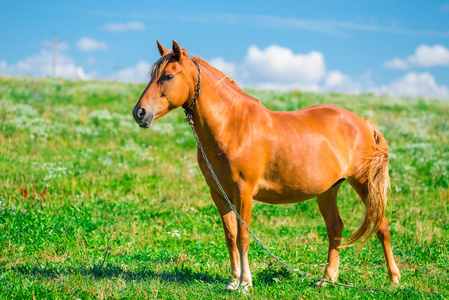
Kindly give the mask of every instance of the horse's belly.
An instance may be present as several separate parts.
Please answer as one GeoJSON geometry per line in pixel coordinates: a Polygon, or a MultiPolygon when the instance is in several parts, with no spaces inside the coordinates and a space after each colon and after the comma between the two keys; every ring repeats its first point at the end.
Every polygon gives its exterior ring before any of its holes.
{"type": "Polygon", "coordinates": [[[332,181],[316,179],[317,180],[287,180],[287,178],[282,178],[285,180],[277,181],[264,179],[260,179],[257,185],[253,198],[259,201],[263,202],[276,204],[301,202],[315,197],[323,193],[332,186],[332,181]]]}
{"type": "Polygon", "coordinates": [[[319,195],[319,193],[305,193],[301,191],[289,190],[280,190],[280,191],[272,189],[266,189],[262,188],[257,190],[253,198],[256,200],[267,203],[275,204],[292,203],[301,202],[315,197],[319,195]]]}
{"type": "Polygon", "coordinates": [[[345,177],[349,164],[350,159],[347,154],[341,153],[346,151],[338,151],[332,147],[330,142],[323,136],[318,136],[306,147],[302,144],[286,143],[277,147],[272,155],[273,159],[267,163],[262,176],[258,178],[255,192],[253,198],[260,201],[270,203],[291,203],[304,201],[315,197],[325,192],[340,179],[345,177]]]}
{"type": "Polygon", "coordinates": [[[324,166],[317,162],[312,166],[304,162],[302,166],[290,165],[288,169],[283,172],[270,172],[258,180],[253,198],[259,201],[276,204],[277,203],[292,203],[304,201],[315,197],[325,192],[342,177],[343,171],[337,167],[329,167],[332,163],[328,161],[324,166]]]}

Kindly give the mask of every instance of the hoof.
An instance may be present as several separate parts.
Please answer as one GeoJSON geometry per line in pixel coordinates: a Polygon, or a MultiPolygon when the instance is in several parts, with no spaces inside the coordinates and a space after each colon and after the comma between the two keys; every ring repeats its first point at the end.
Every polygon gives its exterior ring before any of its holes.
{"type": "Polygon", "coordinates": [[[238,289],[239,285],[239,280],[235,280],[237,281],[231,281],[227,286],[225,289],[227,291],[233,291],[238,289]]]}
{"type": "Polygon", "coordinates": [[[243,285],[239,286],[242,288],[240,289],[242,293],[248,293],[250,289],[251,287],[252,289],[252,284],[245,284],[247,285],[243,285]]]}
{"type": "Polygon", "coordinates": [[[319,288],[323,287],[327,285],[327,282],[326,282],[322,280],[319,281],[314,284],[314,285],[315,288],[319,288]]]}
{"type": "Polygon", "coordinates": [[[400,278],[401,278],[400,275],[399,271],[397,267],[396,267],[391,270],[388,271],[388,274],[390,281],[391,284],[395,285],[399,284],[400,278]]]}
{"type": "Polygon", "coordinates": [[[396,276],[395,276],[390,279],[390,283],[393,285],[399,285],[399,282],[400,278],[396,276]]]}

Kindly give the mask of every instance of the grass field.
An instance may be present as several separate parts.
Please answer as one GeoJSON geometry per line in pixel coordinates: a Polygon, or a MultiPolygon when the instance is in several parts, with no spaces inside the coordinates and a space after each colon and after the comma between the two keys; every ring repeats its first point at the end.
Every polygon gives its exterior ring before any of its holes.
{"type": "MultiPolygon", "coordinates": [[[[317,289],[312,287],[313,282],[276,266],[266,253],[252,241],[249,255],[255,287],[246,295],[223,291],[229,279],[228,256],[220,219],[196,162],[196,146],[188,125],[184,123],[182,109],[174,111],[147,130],[140,129],[133,121],[131,111],[145,86],[108,82],[84,82],[0,77],[0,299],[24,298],[29,299],[137,299],[141,298],[160,299],[302,299],[369,299],[374,298],[449,299],[449,100],[412,99],[358,95],[247,91],[273,110],[295,110],[321,103],[342,106],[363,117],[372,116],[390,144],[390,170],[392,192],[386,213],[389,220],[394,254],[402,276],[401,285],[389,285],[380,243],[373,237],[357,257],[355,247],[341,250],[340,282],[379,289],[383,292],[369,292],[333,286],[317,289]]],[[[254,202],[252,227],[266,245],[286,262],[315,276],[321,276],[326,260],[328,244],[324,222],[314,199],[302,203],[276,206],[254,202]]],[[[363,212],[363,204],[345,182],[339,192],[339,206],[347,235],[357,229],[363,212]]]]}

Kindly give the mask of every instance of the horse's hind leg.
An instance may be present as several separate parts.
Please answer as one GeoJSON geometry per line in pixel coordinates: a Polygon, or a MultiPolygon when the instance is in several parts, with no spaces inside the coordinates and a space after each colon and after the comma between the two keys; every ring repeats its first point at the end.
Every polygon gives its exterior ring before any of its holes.
{"type": "MultiPolygon", "coordinates": [[[[318,196],[317,198],[320,211],[325,221],[329,243],[328,257],[327,264],[323,277],[327,277],[334,283],[337,279],[339,270],[339,250],[340,240],[343,229],[343,223],[340,217],[336,201],[337,195],[341,182],[332,187],[324,193],[318,196]]],[[[320,286],[323,282],[318,282],[317,285],[320,286]]]]}
{"type": "Polygon", "coordinates": [[[398,284],[400,279],[400,274],[397,266],[394,260],[390,242],[390,233],[388,229],[388,222],[385,216],[384,217],[381,226],[377,232],[377,236],[382,245],[387,267],[390,280],[393,284],[398,284]]]}
{"type": "MultiPolygon", "coordinates": [[[[388,222],[386,217],[384,216],[381,224],[377,232],[377,236],[382,245],[387,267],[388,274],[390,281],[394,284],[398,284],[400,279],[400,275],[399,270],[394,260],[390,240],[390,233],[388,227],[388,222]]],[[[367,190],[366,183],[360,183],[359,181],[352,178],[348,178],[349,182],[359,195],[363,202],[366,204],[367,194],[367,190]]]]}

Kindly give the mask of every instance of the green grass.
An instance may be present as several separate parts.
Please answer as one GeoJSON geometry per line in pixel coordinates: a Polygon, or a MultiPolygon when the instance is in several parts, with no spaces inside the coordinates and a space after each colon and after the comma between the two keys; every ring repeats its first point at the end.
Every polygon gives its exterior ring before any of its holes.
{"type": "MultiPolygon", "coordinates": [[[[0,299],[24,298],[49,299],[139,298],[162,299],[238,299],[244,297],[241,293],[223,292],[229,277],[228,256],[219,216],[209,196],[208,189],[196,163],[196,146],[188,125],[184,123],[182,109],[174,111],[147,130],[140,129],[133,121],[131,111],[145,86],[107,82],[84,82],[0,77],[0,299]],[[45,199],[33,192],[33,187],[40,192],[47,187],[45,199]]],[[[344,298],[353,299],[390,298],[449,299],[449,100],[411,99],[357,95],[248,91],[273,110],[294,110],[321,103],[342,106],[363,117],[372,116],[389,143],[391,154],[390,169],[392,192],[386,213],[390,222],[394,254],[402,276],[400,286],[389,285],[380,243],[373,237],[357,257],[355,247],[341,250],[340,282],[383,290],[377,293],[332,286],[314,290],[311,281],[276,266],[266,253],[252,240],[249,257],[255,286],[246,297],[252,299],[344,298]]],[[[314,199],[302,203],[277,206],[259,203],[254,204],[252,228],[273,252],[292,266],[319,277],[324,269],[328,245],[325,226],[314,199]]],[[[358,227],[364,206],[345,182],[339,192],[339,206],[347,235],[358,227]]]]}

